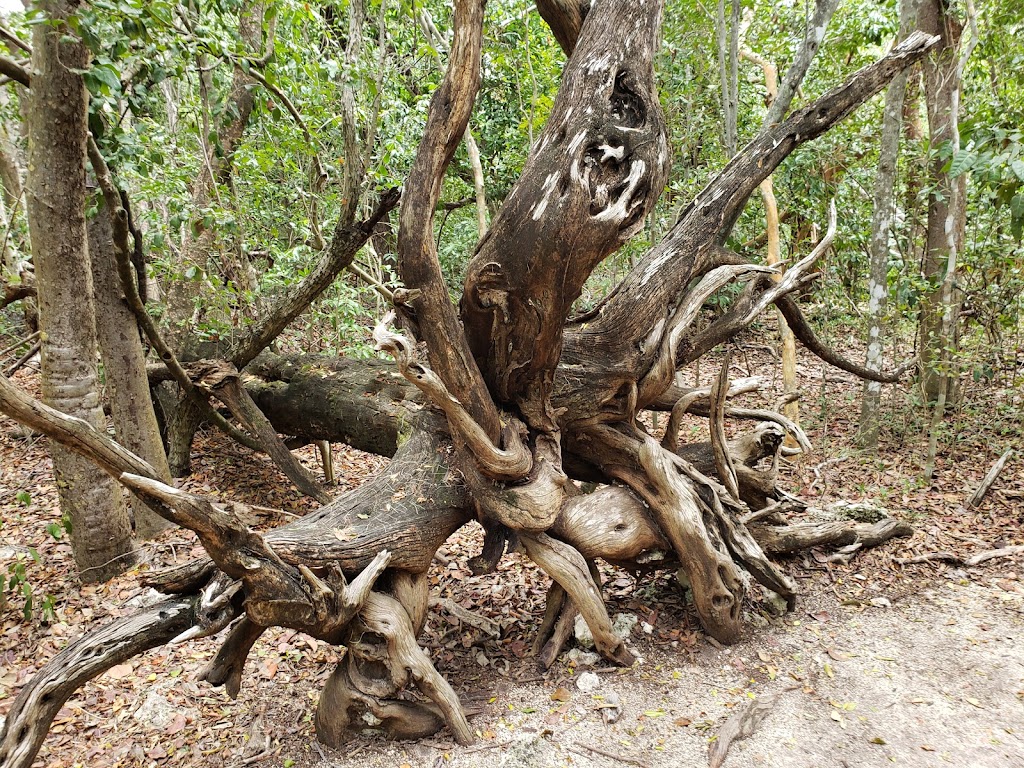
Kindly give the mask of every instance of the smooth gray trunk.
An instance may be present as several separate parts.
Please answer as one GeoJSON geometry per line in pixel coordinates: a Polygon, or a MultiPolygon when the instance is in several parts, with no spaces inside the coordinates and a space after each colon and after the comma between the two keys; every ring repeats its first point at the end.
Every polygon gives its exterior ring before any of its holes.
{"type": "MultiPolygon", "coordinates": [[[[884,342],[883,335],[888,293],[888,275],[890,239],[898,156],[908,75],[905,69],[897,75],[888,86],[884,103],[879,157],[873,192],[873,210],[868,283],[868,344],[865,366],[874,371],[882,371],[884,342]]],[[[863,447],[873,450],[877,449],[880,420],[881,383],[865,380],[863,386],[858,441],[863,447]]],[[[917,0],[901,0],[899,37],[904,39],[912,28],[917,0]]]]}
{"type": "MultiPolygon", "coordinates": [[[[70,13],[66,2],[48,2],[40,5],[55,23],[36,24],[33,32],[32,85],[27,112],[30,172],[26,187],[30,230],[36,270],[42,339],[42,392],[45,403],[103,429],[105,425],[98,393],[94,312],[85,217],[85,147],[87,132],[87,94],[80,71],[89,65],[89,53],[84,46],[61,37],[70,33],[62,20],[70,13]]],[[[102,581],[120,573],[132,564],[134,547],[130,518],[119,487],[91,461],[51,443],[54,470],[62,511],[72,520],[71,544],[82,581],[102,581]]]]}
{"type": "MultiPolygon", "coordinates": [[[[161,479],[169,483],[171,477],[150,392],[144,352],[136,319],[124,298],[117,272],[109,211],[99,197],[99,210],[88,222],[89,250],[95,303],[97,338],[104,368],[105,382],[117,441],[150,463],[157,471],[161,479]]],[[[143,539],[151,538],[170,525],[137,498],[133,496],[131,506],[136,534],[143,539]]]]}

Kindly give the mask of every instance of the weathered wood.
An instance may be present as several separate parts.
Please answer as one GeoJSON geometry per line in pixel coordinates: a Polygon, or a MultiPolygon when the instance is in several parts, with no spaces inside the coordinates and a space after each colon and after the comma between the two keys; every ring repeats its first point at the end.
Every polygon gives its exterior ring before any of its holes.
{"type": "Polygon", "coordinates": [[[406,183],[398,234],[399,272],[405,287],[416,294],[409,304],[418,319],[418,336],[426,343],[430,365],[455,399],[463,405],[493,443],[497,443],[500,431],[498,413],[467,343],[443,278],[434,240],[433,222],[444,174],[465,132],[480,81],[480,60],[482,40],[483,0],[455,0],[454,34],[449,54],[449,64],[444,79],[432,96],[426,127],[406,183]]]}
{"type": "Polygon", "coordinates": [[[790,554],[817,546],[844,546],[859,543],[870,547],[894,537],[911,535],[914,529],[905,522],[892,519],[885,519],[876,523],[860,523],[852,521],[834,521],[818,523],[808,522],[777,526],[754,524],[751,529],[754,536],[766,552],[777,555],[790,554]]]}
{"type": "MultiPolygon", "coordinates": [[[[667,238],[638,262],[615,291],[596,310],[565,325],[561,362],[554,383],[554,407],[566,409],[562,418],[568,422],[593,418],[612,410],[612,403],[627,401],[631,383],[641,379],[661,356],[662,345],[648,341],[653,329],[664,328],[686,294],[689,283],[729,260],[723,260],[720,246],[754,189],[798,146],[821,135],[887,84],[894,74],[924,57],[935,43],[934,37],[916,34],[894,48],[886,57],[852,75],[846,82],[761,134],[749,145],[737,154],[682,213],[667,238]]],[[[676,359],[691,359],[687,339],[682,338],[676,359]]],[[[623,403],[616,410],[628,410],[623,403]]]]}
{"type": "Polygon", "coordinates": [[[681,475],[670,454],[649,436],[622,426],[618,429],[600,425],[589,430],[577,449],[587,449],[603,471],[627,484],[646,501],[659,528],[674,550],[693,587],[697,609],[705,629],[721,642],[732,643],[740,636],[741,628],[740,611],[745,588],[735,565],[717,531],[706,526],[704,516],[706,507],[692,485],[681,475]]]}
{"type": "Polygon", "coordinates": [[[710,411],[709,426],[711,447],[717,476],[733,499],[739,500],[740,496],[737,476],[728,447],[724,423],[724,409],[729,383],[729,367],[731,363],[731,355],[728,351],[724,357],[719,375],[712,387],[710,398],[710,411]]]}
{"type": "Polygon", "coordinates": [[[468,265],[462,301],[462,314],[471,347],[498,402],[516,404],[531,429],[556,433],[556,411],[549,400],[561,351],[562,328],[571,306],[594,267],[640,229],[667,178],[669,156],[666,131],[654,84],[652,61],[660,28],[662,1],[645,4],[603,1],[595,3],[587,15],[585,30],[566,67],[552,114],[521,175],[494,220],[489,233],[468,265]]]}
{"type": "Polygon", "coordinates": [[[635,659],[623,642],[611,631],[611,622],[598,587],[593,578],[585,560],[572,546],[544,534],[523,534],[519,539],[530,558],[561,586],[585,620],[593,635],[596,649],[606,659],[622,666],[630,666],[635,659]]]}
{"type": "Polygon", "coordinates": [[[969,497],[966,502],[967,508],[974,508],[978,507],[992,485],[998,477],[1009,459],[1013,453],[1013,449],[1007,449],[993,465],[988,472],[977,489],[969,497]]]}
{"type": "Polygon", "coordinates": [[[401,334],[392,332],[386,327],[394,317],[389,313],[375,329],[373,336],[378,349],[386,351],[394,357],[402,375],[427,396],[430,401],[445,413],[451,430],[457,441],[464,443],[481,472],[493,480],[504,482],[521,480],[529,473],[533,465],[533,459],[528,449],[524,446],[515,420],[501,430],[503,447],[494,443],[461,402],[452,396],[439,376],[427,366],[416,361],[414,344],[401,334]]]}
{"type": "Polygon", "coordinates": [[[53,719],[69,697],[88,681],[115,665],[126,661],[148,650],[165,644],[192,625],[196,597],[180,597],[164,601],[131,616],[90,631],[86,636],[70,645],[58,654],[26,684],[17,697],[0,734],[0,765],[4,768],[30,768],[53,719]]]}
{"type": "Polygon", "coordinates": [[[202,366],[202,372],[199,378],[199,386],[222,401],[243,426],[258,439],[275,464],[296,486],[301,492],[323,504],[328,503],[332,498],[315,480],[284,444],[277,431],[241,385],[240,376],[234,365],[219,361],[209,361],[202,366]]]}

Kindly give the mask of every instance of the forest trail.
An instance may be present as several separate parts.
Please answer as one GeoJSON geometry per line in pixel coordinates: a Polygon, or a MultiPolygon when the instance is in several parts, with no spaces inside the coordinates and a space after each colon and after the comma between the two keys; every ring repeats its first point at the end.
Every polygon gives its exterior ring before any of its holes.
{"type": "Polygon", "coordinates": [[[796,768],[955,765],[976,768],[1015,768],[1024,760],[1024,583],[999,578],[1006,564],[971,579],[959,573],[919,592],[907,592],[908,583],[893,583],[888,597],[843,606],[825,579],[818,580],[802,601],[801,610],[751,632],[741,643],[721,651],[701,641],[690,661],[651,642],[636,643],[644,663],[625,674],[600,675],[600,686],[590,694],[581,692],[562,666],[546,681],[527,684],[506,683],[489,713],[471,720],[490,739],[469,750],[447,745],[369,745],[351,758],[333,753],[322,759],[295,764],[322,767],[446,765],[454,768],[643,765],[655,767],[707,765],[709,742],[724,721],[747,704],[750,695],[777,698],[775,708],[748,739],[734,743],[724,764],[732,768],[796,768]],[[615,694],[621,699],[622,717],[614,726],[602,722],[601,708],[615,694]],[[562,686],[572,697],[564,704],[550,698],[562,686]]]}
{"type": "MultiPolygon", "coordinates": [[[[458,748],[446,734],[416,744],[357,738],[344,752],[317,745],[311,724],[318,693],[339,651],[290,630],[272,630],[255,647],[238,700],[196,679],[217,649],[215,638],[160,649],[112,669],[74,695],[58,716],[36,763],[47,768],[165,766],[272,766],[276,768],[583,767],[708,765],[708,749],[724,723],[754,698],[779,697],[750,738],[733,743],[724,766],[789,768],[958,765],[982,768],[1017,768],[1024,758],[1024,556],[1005,557],[967,569],[941,562],[900,565],[897,559],[943,551],[961,556],[1021,543],[1023,483],[1020,431],[997,415],[1015,412],[1020,393],[1013,389],[977,391],[973,427],[957,425],[955,451],[944,456],[932,488],[915,481],[921,450],[893,440],[902,410],[889,413],[889,443],[874,462],[852,452],[850,407],[859,387],[807,361],[800,366],[811,390],[819,369],[829,384],[803,414],[816,454],[785,469],[785,487],[813,504],[873,498],[916,526],[915,536],[855,554],[847,565],[817,551],[781,562],[801,587],[797,612],[778,617],[768,602],[747,603],[748,628],[742,642],[725,650],[707,640],[672,573],[641,578],[614,568],[603,569],[610,612],[636,618],[627,642],[644,661],[631,670],[571,665],[564,654],[545,676],[538,674],[529,648],[543,613],[545,577],[520,555],[505,556],[494,574],[474,577],[465,562],[480,550],[480,529],[467,526],[442,547],[431,571],[431,597],[452,602],[502,627],[499,639],[463,623],[443,605],[433,606],[421,642],[471,710],[478,743],[458,748]],[[1018,449],[978,510],[966,511],[961,505],[1006,445],[1018,449]],[[622,716],[612,725],[603,720],[618,696],[622,716]]],[[[0,615],[0,717],[32,673],[85,627],[129,613],[150,596],[139,587],[139,571],[185,560],[200,551],[192,534],[169,530],[146,551],[150,562],[104,585],[73,586],[70,546],[45,532],[57,505],[44,443],[0,416],[0,569],[21,558],[36,604],[32,621],[23,619],[24,598],[12,590],[0,615]],[[53,595],[58,621],[40,622],[44,596],[53,595]]],[[[196,445],[195,473],[184,487],[302,513],[310,504],[281,480],[270,461],[207,431],[196,445]]],[[[338,445],[334,460],[342,487],[353,487],[387,464],[385,460],[338,445]]],[[[750,372],[771,371],[772,361],[750,354],[750,372]]],[[[296,454],[318,473],[310,446],[296,454]]],[[[18,383],[31,390],[36,377],[22,371],[18,383]]],[[[284,522],[270,517],[251,522],[263,528],[284,522]]]]}

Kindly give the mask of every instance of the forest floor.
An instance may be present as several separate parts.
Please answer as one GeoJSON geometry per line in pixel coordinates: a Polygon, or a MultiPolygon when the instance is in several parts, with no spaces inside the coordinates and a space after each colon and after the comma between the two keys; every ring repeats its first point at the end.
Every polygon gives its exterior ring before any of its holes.
{"type": "MultiPolygon", "coordinates": [[[[320,686],[338,659],[338,650],[291,631],[270,631],[255,645],[238,700],[197,681],[198,672],[217,650],[216,638],[163,648],[113,668],[77,692],[60,712],[38,758],[38,766],[266,766],[304,768],[408,767],[659,766],[706,765],[723,724],[759,700],[772,709],[749,738],[733,743],[726,766],[1024,766],[1024,556],[999,558],[971,568],[935,561],[903,566],[897,560],[936,551],[962,556],[1024,542],[1024,392],[1019,379],[970,386],[960,409],[947,420],[934,481],[923,483],[923,415],[905,405],[906,391],[886,394],[884,441],[876,458],[854,448],[860,384],[801,353],[799,373],[807,391],[800,416],[816,450],[785,467],[782,486],[810,503],[871,500],[915,525],[915,535],[857,554],[846,564],[815,550],[782,563],[802,587],[797,611],[781,616],[756,591],[746,607],[748,630],[742,642],[726,649],[706,638],[672,573],[643,578],[605,567],[605,589],[611,613],[635,620],[627,641],[643,660],[631,669],[586,666],[563,655],[545,675],[537,671],[529,649],[542,614],[546,578],[520,556],[505,556],[495,574],[473,577],[465,561],[479,551],[479,530],[467,526],[442,548],[431,572],[432,593],[499,623],[500,638],[461,623],[442,606],[433,607],[421,642],[474,714],[478,745],[457,748],[445,732],[416,744],[358,738],[341,751],[319,746],[311,723],[320,686]],[[1017,451],[977,511],[965,509],[964,501],[1006,447],[1017,451]]],[[[45,443],[0,415],[0,572],[12,585],[0,607],[0,718],[33,672],[88,627],[125,615],[150,597],[139,585],[139,572],[186,559],[199,551],[193,535],[173,530],[143,547],[140,565],[108,584],[81,586],[73,579],[69,545],[46,530],[60,517],[45,443]],[[26,589],[34,603],[26,618],[26,589]]],[[[191,489],[298,513],[310,508],[264,458],[206,432],[197,443],[195,473],[183,484],[191,489]]],[[[387,462],[338,444],[334,453],[340,491],[357,485],[387,462]]],[[[754,344],[734,357],[734,376],[762,374],[774,388],[776,363],[754,344]]],[[[35,375],[23,370],[16,381],[35,390],[35,375]]],[[[772,389],[745,402],[769,405],[772,389]]],[[[249,521],[265,528],[287,521],[283,518],[249,521]]],[[[705,440],[702,424],[692,422],[693,439],[705,440]]],[[[299,453],[315,469],[311,450],[299,453]]]]}

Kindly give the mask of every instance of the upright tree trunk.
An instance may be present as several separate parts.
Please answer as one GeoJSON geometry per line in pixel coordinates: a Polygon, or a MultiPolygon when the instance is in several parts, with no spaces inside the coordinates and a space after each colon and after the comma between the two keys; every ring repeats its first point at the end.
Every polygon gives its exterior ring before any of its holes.
{"type": "MultiPolygon", "coordinates": [[[[42,391],[45,402],[60,410],[83,419],[101,429],[105,426],[97,388],[96,340],[85,216],[85,154],[88,96],[80,73],[90,62],[86,47],[63,36],[71,34],[65,23],[71,6],[63,0],[40,3],[52,23],[37,24],[33,31],[32,84],[27,113],[29,140],[28,216],[37,276],[42,338],[42,391]]],[[[132,562],[133,544],[130,519],[119,487],[89,461],[53,443],[51,450],[62,510],[72,521],[71,541],[76,562],[83,581],[103,581],[126,569],[132,562]]]]}
{"type": "Polygon", "coordinates": [[[922,31],[941,36],[939,45],[923,64],[931,156],[930,187],[925,249],[922,272],[930,288],[922,303],[919,324],[922,392],[929,402],[937,402],[942,394],[950,395],[949,388],[953,381],[949,367],[951,360],[948,352],[956,347],[955,330],[959,311],[952,296],[947,304],[943,299],[943,283],[955,279],[956,255],[962,241],[965,218],[965,194],[966,176],[952,177],[946,169],[949,157],[940,157],[939,150],[957,137],[959,92],[961,85],[957,56],[962,30],[961,21],[947,9],[944,0],[923,0],[917,21],[922,31]],[[948,323],[943,319],[947,312],[951,315],[948,323]]]}
{"type": "MultiPolygon", "coordinates": [[[[869,303],[868,307],[869,337],[865,366],[874,371],[881,371],[883,356],[883,329],[888,293],[888,271],[891,224],[900,136],[908,75],[905,69],[896,75],[887,88],[884,104],[878,166],[874,184],[872,228],[868,285],[869,303]]],[[[863,447],[873,450],[877,449],[880,420],[881,383],[865,379],[863,387],[858,440],[863,447]]],[[[900,39],[905,38],[913,26],[915,0],[901,0],[900,15],[900,39]]]]}
{"type": "MultiPolygon", "coordinates": [[[[88,221],[88,241],[95,302],[97,340],[104,367],[105,383],[110,402],[115,431],[119,442],[150,463],[157,471],[160,478],[169,484],[171,476],[154,409],[146,369],[146,363],[137,321],[124,298],[116,266],[109,211],[99,196],[99,211],[88,221]]],[[[147,540],[168,527],[168,523],[134,495],[131,505],[136,535],[147,540]]]]}
{"type": "Polygon", "coordinates": [[[719,0],[716,21],[716,33],[718,44],[718,54],[723,116],[723,139],[727,156],[731,157],[736,153],[738,141],[738,80],[739,28],[740,6],[739,0],[731,0],[730,24],[726,24],[726,0],[719,0]]]}

